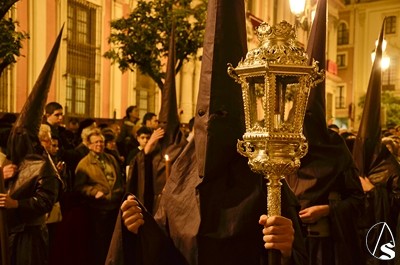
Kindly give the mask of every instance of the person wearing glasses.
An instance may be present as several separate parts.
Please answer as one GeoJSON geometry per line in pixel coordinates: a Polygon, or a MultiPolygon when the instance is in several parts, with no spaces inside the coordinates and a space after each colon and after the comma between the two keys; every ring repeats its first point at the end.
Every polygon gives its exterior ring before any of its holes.
{"type": "Polygon", "coordinates": [[[120,203],[124,193],[124,182],[117,161],[112,155],[105,153],[105,140],[99,128],[92,128],[87,135],[87,141],[90,152],[79,163],[76,169],[75,190],[83,195],[88,214],[89,227],[90,227],[88,236],[89,242],[89,257],[93,265],[104,264],[118,212],[120,203]]]}

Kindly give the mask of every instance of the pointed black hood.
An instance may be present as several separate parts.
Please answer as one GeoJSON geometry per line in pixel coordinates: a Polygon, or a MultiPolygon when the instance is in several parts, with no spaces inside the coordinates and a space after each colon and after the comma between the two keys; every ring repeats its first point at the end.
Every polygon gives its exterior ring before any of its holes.
{"type": "Polygon", "coordinates": [[[166,74],[166,78],[162,93],[162,99],[160,112],[159,117],[160,126],[164,128],[165,134],[161,142],[162,148],[163,150],[169,145],[173,144],[176,137],[179,132],[180,123],[178,115],[178,110],[176,94],[175,71],[176,58],[175,53],[175,30],[173,26],[170,38],[168,56],[167,69],[166,74]]]}
{"type": "MultiPolygon", "coordinates": [[[[304,134],[306,137],[309,145],[308,152],[301,160],[301,165],[297,175],[302,178],[317,178],[333,179],[342,173],[344,169],[353,163],[351,154],[341,136],[327,128],[326,117],[325,98],[326,88],[325,90],[325,80],[311,90],[304,120],[304,134]]],[[[307,48],[310,65],[313,58],[317,61],[320,69],[326,70],[325,62],[326,60],[325,51],[327,19],[327,0],[318,1],[315,17],[312,26],[307,48]]]]}
{"type": "Polygon", "coordinates": [[[63,29],[62,27],[48,58],[38,78],[13,127],[8,141],[7,156],[13,163],[18,164],[28,154],[36,153],[41,146],[38,138],[38,134],[50,86],[59,48],[60,46],[63,29]]]}
{"type": "MultiPolygon", "coordinates": [[[[328,134],[326,120],[325,94],[326,92],[325,85],[326,81],[324,80],[311,90],[306,111],[304,130],[305,135],[309,143],[315,143],[326,142],[328,138],[328,134]]],[[[325,64],[326,58],[325,54],[326,48],[326,31],[327,21],[326,17],[327,9],[327,0],[320,0],[318,3],[315,14],[307,47],[307,53],[309,57],[309,64],[311,64],[313,59],[318,62],[318,65],[320,69],[326,70],[325,64]]]]}
{"type": "Polygon", "coordinates": [[[381,72],[382,48],[385,20],[383,20],[381,29],[378,40],[378,44],[375,51],[375,59],[372,68],[366,95],[365,103],[359,128],[353,149],[353,155],[356,166],[359,170],[360,176],[364,177],[368,176],[374,165],[374,163],[381,152],[381,72]]]}
{"type": "Polygon", "coordinates": [[[246,57],[247,47],[247,40],[244,7],[244,1],[210,0],[208,4],[206,25],[203,50],[201,74],[194,127],[197,158],[199,166],[199,174],[203,176],[207,170],[223,169],[232,157],[237,155],[236,147],[237,139],[241,139],[245,131],[243,103],[240,86],[227,73],[227,63],[237,65],[241,58],[246,57]]]}

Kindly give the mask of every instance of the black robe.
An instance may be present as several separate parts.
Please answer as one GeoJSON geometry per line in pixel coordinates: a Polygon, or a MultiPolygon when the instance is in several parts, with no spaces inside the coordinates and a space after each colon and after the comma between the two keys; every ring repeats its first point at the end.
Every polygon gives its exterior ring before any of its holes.
{"type": "MultiPolygon", "coordinates": [[[[207,181],[198,175],[193,141],[191,141],[173,166],[171,177],[166,186],[161,201],[159,209],[154,220],[148,212],[144,213],[145,224],[139,229],[138,235],[129,232],[118,219],[106,264],[132,265],[137,264],[143,265],[184,264],[205,264],[209,265],[216,264],[254,265],[267,264],[267,251],[263,248],[262,231],[263,227],[258,224],[259,217],[267,212],[267,201],[265,184],[262,177],[251,172],[245,158],[238,156],[232,162],[232,167],[221,173],[220,178],[207,181]]],[[[290,218],[293,222],[295,233],[291,264],[308,264],[298,216],[298,204],[293,194],[284,181],[282,192],[282,215],[290,218]]]]}
{"type": "Polygon", "coordinates": [[[377,158],[372,166],[372,170],[368,174],[368,178],[375,187],[370,191],[366,193],[364,208],[364,212],[360,219],[360,238],[363,244],[368,244],[370,251],[373,251],[377,243],[379,245],[374,256],[370,254],[367,248],[364,248],[364,256],[366,259],[366,264],[383,265],[400,264],[400,258],[398,254],[400,250],[399,244],[400,242],[399,218],[400,208],[400,166],[395,157],[382,144],[382,148],[377,158]],[[382,245],[391,242],[395,244],[395,249],[391,248],[397,254],[392,260],[381,260],[377,258],[382,255],[391,256],[381,250],[382,245]],[[381,235],[381,230],[382,226],[376,226],[376,229],[370,229],[375,225],[384,221],[388,226],[391,232],[385,229],[381,235]]]}
{"type": "Polygon", "coordinates": [[[46,214],[50,212],[54,204],[58,199],[59,193],[62,188],[62,182],[53,163],[47,153],[43,155],[31,154],[26,155],[18,167],[18,174],[7,181],[10,197],[18,201],[18,207],[14,209],[8,209],[7,213],[9,233],[9,244],[11,256],[11,264],[16,265],[43,265],[48,264],[48,238],[47,229],[45,224],[46,214]]]}
{"type": "Polygon", "coordinates": [[[126,191],[131,193],[138,197],[149,212],[155,214],[157,211],[160,200],[161,194],[164,188],[166,181],[166,168],[165,155],[168,154],[170,166],[172,165],[188,143],[181,133],[177,134],[173,143],[168,145],[164,148],[157,146],[154,151],[146,155],[143,150],[139,151],[130,162],[127,178],[127,186],[126,191]]]}
{"type": "MultiPolygon", "coordinates": [[[[297,175],[299,181],[313,183],[309,187],[299,193],[296,187],[292,187],[300,202],[302,209],[317,205],[329,205],[330,210],[328,220],[330,227],[330,236],[324,237],[307,237],[306,243],[309,250],[310,264],[330,264],[351,265],[362,264],[361,259],[361,243],[358,238],[357,231],[357,221],[362,211],[362,207],[364,195],[352,157],[342,137],[333,131],[329,130],[325,140],[317,143],[309,142],[309,151],[305,157],[301,160],[301,166],[297,175]]],[[[288,179],[289,183],[294,183],[293,179],[288,179]]],[[[309,121],[306,114],[305,122],[309,121]]]]}

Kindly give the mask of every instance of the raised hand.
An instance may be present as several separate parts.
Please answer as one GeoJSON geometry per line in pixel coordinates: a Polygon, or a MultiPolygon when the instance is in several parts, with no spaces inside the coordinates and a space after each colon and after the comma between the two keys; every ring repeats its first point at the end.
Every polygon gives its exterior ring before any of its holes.
{"type": "Polygon", "coordinates": [[[146,145],[144,149],[145,154],[151,153],[153,151],[157,144],[159,139],[163,138],[165,131],[161,128],[157,128],[159,129],[155,129],[151,135],[149,140],[146,145]]]}

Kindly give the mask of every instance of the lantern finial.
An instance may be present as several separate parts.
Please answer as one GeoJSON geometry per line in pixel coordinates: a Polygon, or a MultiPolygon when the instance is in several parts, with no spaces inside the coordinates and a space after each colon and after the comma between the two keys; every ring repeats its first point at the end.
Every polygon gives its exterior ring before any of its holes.
{"type": "Polygon", "coordinates": [[[239,62],[239,67],[243,66],[260,65],[266,64],[267,62],[271,64],[285,64],[308,65],[308,55],[302,46],[295,40],[296,36],[295,29],[292,25],[285,21],[281,21],[277,26],[272,26],[264,22],[257,28],[256,33],[260,42],[259,47],[249,51],[243,61],[239,62]]]}
{"type": "Polygon", "coordinates": [[[274,40],[281,41],[285,42],[290,40],[294,40],[296,35],[294,27],[286,21],[282,21],[282,22],[275,26],[271,26],[265,22],[264,22],[256,29],[256,33],[259,40],[262,43],[267,40],[274,40]]]}

